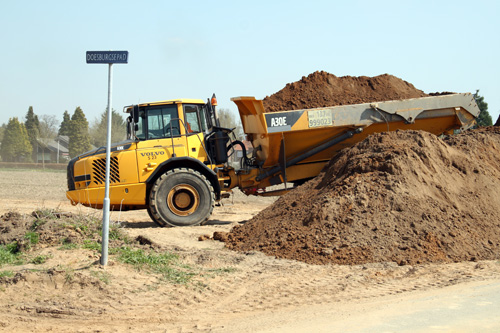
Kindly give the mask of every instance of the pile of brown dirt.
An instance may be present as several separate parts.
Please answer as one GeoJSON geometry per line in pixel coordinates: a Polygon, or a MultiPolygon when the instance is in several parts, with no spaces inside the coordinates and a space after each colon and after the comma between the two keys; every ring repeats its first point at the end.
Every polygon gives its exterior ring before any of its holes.
{"type": "Polygon", "coordinates": [[[498,259],[500,252],[500,197],[500,128],[491,127],[441,139],[429,133],[418,131],[400,131],[374,134],[351,148],[343,150],[327,164],[319,176],[284,196],[245,224],[236,227],[224,237],[228,248],[240,251],[257,250],[276,257],[298,260],[313,264],[356,264],[393,261],[401,265],[434,262],[451,262],[498,259]]]}
{"type": "Polygon", "coordinates": [[[373,77],[362,76],[358,77],[347,76],[341,77],[322,71],[317,71],[306,77],[302,77],[299,81],[287,84],[283,89],[270,96],[266,96],[263,101],[266,112],[274,112],[288,110],[293,110],[362,103],[423,97],[428,96],[422,91],[417,89],[411,84],[403,80],[392,75],[386,74],[373,77]]]}

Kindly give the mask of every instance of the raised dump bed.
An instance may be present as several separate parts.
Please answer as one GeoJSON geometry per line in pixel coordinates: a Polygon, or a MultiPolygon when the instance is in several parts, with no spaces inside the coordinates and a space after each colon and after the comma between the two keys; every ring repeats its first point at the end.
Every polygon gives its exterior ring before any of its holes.
{"type": "Polygon", "coordinates": [[[353,145],[373,133],[398,130],[423,130],[438,135],[451,133],[457,129],[466,129],[474,125],[480,111],[472,94],[468,93],[454,94],[410,99],[300,110],[266,113],[262,101],[251,97],[232,97],[238,108],[244,130],[256,150],[256,157],[263,171],[255,180],[259,181],[271,176],[280,170],[288,172],[288,181],[316,175],[326,162],[340,150],[353,145]]]}

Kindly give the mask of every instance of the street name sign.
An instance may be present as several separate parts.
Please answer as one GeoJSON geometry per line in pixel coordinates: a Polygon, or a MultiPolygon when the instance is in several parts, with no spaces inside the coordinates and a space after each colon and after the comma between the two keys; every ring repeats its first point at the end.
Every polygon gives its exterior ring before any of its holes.
{"type": "Polygon", "coordinates": [[[86,62],[89,64],[104,64],[121,63],[128,64],[128,51],[86,51],[86,62]]]}

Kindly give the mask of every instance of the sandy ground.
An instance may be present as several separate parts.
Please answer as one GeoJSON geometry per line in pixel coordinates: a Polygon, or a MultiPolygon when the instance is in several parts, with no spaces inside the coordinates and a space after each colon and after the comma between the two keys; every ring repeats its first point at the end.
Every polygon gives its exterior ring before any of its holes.
{"type": "MultiPolygon", "coordinates": [[[[500,331],[500,265],[498,261],[464,262],[459,263],[397,266],[393,263],[368,264],[355,266],[327,265],[311,265],[289,260],[280,260],[258,252],[238,253],[225,249],[222,243],[212,240],[198,241],[200,235],[212,235],[214,231],[227,231],[238,223],[243,223],[272,202],[271,198],[247,198],[239,192],[216,208],[207,226],[180,228],[160,228],[150,222],[146,211],[113,213],[110,220],[121,223],[130,236],[142,235],[181,257],[181,262],[202,272],[190,283],[181,285],[160,281],[157,276],[137,271],[110,258],[109,266],[98,265],[99,255],[89,250],[60,250],[55,247],[42,248],[39,253],[52,256],[42,265],[3,266],[0,270],[10,270],[20,273],[19,282],[0,285],[0,331],[11,332],[218,332],[324,332],[341,331],[364,332],[476,332],[500,331]]],[[[70,205],[65,198],[65,172],[13,171],[0,170],[0,214],[10,211],[28,213],[38,208],[51,208],[83,214],[99,214],[99,211],[70,205]]]]}

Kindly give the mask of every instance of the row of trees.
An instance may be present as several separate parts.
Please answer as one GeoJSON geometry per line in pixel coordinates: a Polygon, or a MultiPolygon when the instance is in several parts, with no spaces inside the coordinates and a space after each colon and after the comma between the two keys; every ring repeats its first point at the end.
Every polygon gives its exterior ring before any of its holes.
{"type": "MultiPolygon", "coordinates": [[[[70,117],[68,110],[64,112],[61,124],[54,115],[43,115],[39,117],[35,114],[32,106],[30,106],[23,122],[16,117],[10,118],[8,123],[0,126],[0,154],[2,161],[13,162],[27,162],[32,161],[33,152],[39,147],[45,148],[57,136],[67,136],[69,140],[69,156],[74,157],[89,150],[93,147],[100,147],[106,144],[107,123],[106,110],[90,125],[82,109],[78,106],[70,117]]],[[[244,135],[241,125],[236,116],[229,109],[219,109],[218,114],[222,127],[235,128],[235,133],[241,140],[244,135]]],[[[125,120],[116,110],[112,110],[112,142],[118,142],[124,139],[126,134],[125,120]]],[[[488,111],[488,104],[484,101],[484,97],[479,95],[479,89],[474,96],[481,112],[477,120],[478,126],[492,126],[492,119],[488,111]]],[[[498,122],[500,126],[500,116],[498,122]]]]}
{"type": "MultiPolygon", "coordinates": [[[[477,104],[481,112],[480,113],[477,119],[477,125],[480,126],[489,126],[493,125],[492,118],[488,111],[488,104],[484,101],[484,97],[479,95],[479,90],[476,90],[476,92],[474,96],[477,104]]],[[[500,121],[500,117],[499,115],[499,119],[500,121]]]]}
{"type": "MultiPolygon", "coordinates": [[[[3,124],[0,128],[0,154],[2,161],[9,162],[29,162],[33,161],[33,152],[36,152],[39,147],[43,153],[45,147],[58,136],[66,136],[70,139],[68,148],[70,157],[74,157],[91,149],[93,146],[97,147],[106,145],[107,122],[105,110],[90,126],[82,109],[78,106],[70,117],[70,112],[65,111],[63,115],[63,119],[60,123],[54,115],[41,115],[39,118],[35,113],[32,106],[30,106],[26,115],[24,122],[17,117],[10,118],[8,124],[3,124]]],[[[125,121],[121,115],[116,111],[112,109],[112,138],[117,142],[123,140],[126,134],[125,121]]],[[[46,160],[43,156],[42,160],[46,160]]]]}

